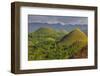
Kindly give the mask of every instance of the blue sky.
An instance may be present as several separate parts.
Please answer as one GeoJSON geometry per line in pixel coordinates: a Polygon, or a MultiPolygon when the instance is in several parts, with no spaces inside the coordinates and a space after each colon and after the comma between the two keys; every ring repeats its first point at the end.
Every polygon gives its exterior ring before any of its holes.
{"type": "Polygon", "coordinates": [[[43,15],[29,15],[28,18],[28,23],[42,23],[55,24],[59,23],[63,25],[68,24],[88,24],[88,18],[86,17],[81,17],[67,16],[57,16],[43,15]]]}

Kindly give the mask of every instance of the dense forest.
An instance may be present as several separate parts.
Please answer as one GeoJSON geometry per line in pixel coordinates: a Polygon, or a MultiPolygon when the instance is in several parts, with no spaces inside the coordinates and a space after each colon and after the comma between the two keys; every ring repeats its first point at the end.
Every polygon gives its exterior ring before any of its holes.
{"type": "Polygon", "coordinates": [[[78,28],[75,29],[69,32],[68,32],[65,30],[56,30],[52,28],[46,27],[42,27],[33,32],[30,32],[28,35],[28,60],[45,60],[60,59],[67,59],[82,58],[86,58],[87,56],[87,41],[88,43],[87,39],[87,35],[78,28]]]}

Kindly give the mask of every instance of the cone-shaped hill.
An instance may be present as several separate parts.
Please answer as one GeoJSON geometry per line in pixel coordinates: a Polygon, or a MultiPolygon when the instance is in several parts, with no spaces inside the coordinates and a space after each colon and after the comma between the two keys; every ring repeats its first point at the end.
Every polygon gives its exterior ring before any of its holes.
{"type": "Polygon", "coordinates": [[[51,37],[49,38],[59,39],[57,38],[62,37],[67,34],[67,31],[63,30],[60,30],[58,31],[52,28],[48,27],[40,27],[40,28],[33,32],[29,33],[29,37],[30,35],[34,38],[32,39],[36,38],[34,39],[38,38],[36,39],[41,38],[48,38],[51,37]]]}
{"type": "Polygon", "coordinates": [[[73,44],[74,42],[79,41],[87,42],[87,37],[84,32],[83,33],[80,29],[76,29],[74,30],[68,34],[63,37],[58,43],[60,45],[64,45],[69,46],[73,44]]]}
{"type": "Polygon", "coordinates": [[[48,33],[54,34],[55,31],[51,28],[47,27],[42,27],[40,28],[34,32],[37,33],[42,33],[40,34],[44,33],[45,35],[45,33],[50,34],[48,33]]]}
{"type": "Polygon", "coordinates": [[[32,37],[35,38],[47,38],[48,37],[55,38],[57,35],[55,30],[51,28],[47,27],[42,27],[36,30],[36,31],[31,33],[32,37]]]}

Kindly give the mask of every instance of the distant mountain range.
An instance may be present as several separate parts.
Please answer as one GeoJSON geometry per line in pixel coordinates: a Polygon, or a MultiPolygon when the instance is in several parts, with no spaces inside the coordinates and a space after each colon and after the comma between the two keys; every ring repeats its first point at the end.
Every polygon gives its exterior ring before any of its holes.
{"type": "Polygon", "coordinates": [[[63,25],[59,23],[55,24],[41,23],[28,23],[28,32],[31,33],[29,32],[34,32],[35,31],[41,27],[48,27],[52,28],[56,30],[65,30],[69,32],[75,29],[76,28],[78,28],[82,31],[86,33],[87,33],[88,28],[87,24],[67,24],[63,25]]]}

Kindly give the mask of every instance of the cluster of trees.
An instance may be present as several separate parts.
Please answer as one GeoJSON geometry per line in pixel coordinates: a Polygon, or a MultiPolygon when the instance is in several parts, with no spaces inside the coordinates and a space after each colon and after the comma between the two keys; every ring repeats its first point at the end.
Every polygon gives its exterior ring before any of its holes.
{"type": "MultiPolygon", "coordinates": [[[[58,33],[55,34],[55,32],[51,34],[49,34],[50,32],[49,33],[46,31],[44,33],[45,28],[44,30],[44,28],[42,29],[38,29],[40,30],[30,33],[29,32],[28,39],[28,60],[44,60],[59,59],[67,59],[71,57],[71,55],[72,57],[74,53],[76,53],[82,49],[86,44],[86,42],[77,40],[78,41],[76,41],[70,45],[68,46],[66,46],[67,43],[63,45],[60,45],[58,41],[59,41],[59,39],[65,35],[66,33],[67,35],[67,32],[65,33],[60,34],[58,33]],[[41,31],[43,30],[43,32],[41,31]]],[[[50,29],[46,29],[47,30],[48,30],[50,29]]]]}

